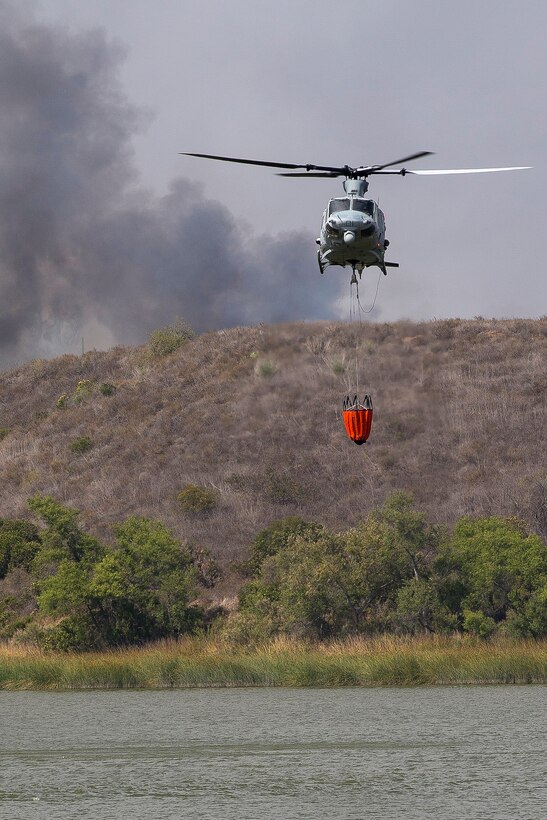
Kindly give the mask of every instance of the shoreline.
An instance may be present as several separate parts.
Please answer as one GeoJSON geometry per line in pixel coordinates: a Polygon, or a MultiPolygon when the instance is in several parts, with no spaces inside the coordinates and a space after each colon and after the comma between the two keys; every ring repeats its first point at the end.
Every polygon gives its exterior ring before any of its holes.
{"type": "Polygon", "coordinates": [[[29,691],[141,689],[151,690],[209,688],[266,687],[426,686],[547,683],[547,641],[520,641],[472,642],[456,638],[434,638],[408,639],[387,636],[374,639],[353,639],[317,645],[297,641],[277,640],[252,648],[233,647],[212,638],[187,639],[103,652],[73,653],[47,652],[36,647],[0,646],[0,691],[29,691]]]}

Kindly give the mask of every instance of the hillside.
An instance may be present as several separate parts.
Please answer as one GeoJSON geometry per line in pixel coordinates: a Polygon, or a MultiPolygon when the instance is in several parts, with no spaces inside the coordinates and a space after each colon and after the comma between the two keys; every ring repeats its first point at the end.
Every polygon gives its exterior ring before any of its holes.
{"type": "Polygon", "coordinates": [[[241,558],[255,534],[272,520],[296,514],[338,530],[358,522],[393,490],[409,490],[432,521],[452,523],[462,515],[520,515],[545,537],[547,533],[547,320],[449,320],[417,324],[293,324],[233,329],[196,336],[170,355],[154,357],[146,346],[34,361],[2,374],[0,385],[0,517],[30,517],[26,499],[39,492],[81,510],[81,523],[108,540],[110,524],[135,513],[162,520],[178,537],[210,548],[225,569],[225,589],[230,588],[230,562],[241,558]],[[340,415],[343,396],[356,392],[355,365],[357,355],[361,393],[372,392],[375,410],[373,429],[368,445],[357,447],[346,438],[340,415]],[[177,495],[188,483],[217,489],[217,506],[209,513],[189,513],[182,510],[177,495]],[[116,387],[109,396],[100,391],[105,383],[116,387]],[[87,436],[89,449],[71,444],[87,436]]]}

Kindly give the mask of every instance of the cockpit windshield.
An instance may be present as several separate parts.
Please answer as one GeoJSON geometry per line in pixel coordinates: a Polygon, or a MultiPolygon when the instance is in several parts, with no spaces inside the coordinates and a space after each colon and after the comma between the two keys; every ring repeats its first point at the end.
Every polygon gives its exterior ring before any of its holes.
{"type": "Polygon", "coordinates": [[[353,205],[353,209],[367,214],[370,216],[374,216],[374,204],[372,200],[365,200],[354,198],[352,201],[353,205]]]}
{"type": "Polygon", "coordinates": [[[337,212],[341,211],[350,210],[350,200],[345,198],[339,199],[334,199],[330,201],[329,205],[328,214],[329,216],[337,212]]]}
{"type": "Polygon", "coordinates": [[[347,198],[342,198],[332,199],[329,204],[328,212],[328,216],[341,211],[346,211],[352,209],[366,214],[374,218],[374,202],[371,200],[366,200],[352,197],[351,199],[347,198]]]}

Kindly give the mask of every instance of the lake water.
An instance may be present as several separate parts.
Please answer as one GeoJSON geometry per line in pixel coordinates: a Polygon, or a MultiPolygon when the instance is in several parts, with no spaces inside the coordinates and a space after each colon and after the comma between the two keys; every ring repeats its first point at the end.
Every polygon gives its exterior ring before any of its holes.
{"type": "Polygon", "coordinates": [[[415,688],[270,689],[80,692],[0,692],[0,819],[11,820],[32,818],[114,820],[189,818],[229,820],[290,820],[294,818],[375,818],[497,820],[502,818],[535,820],[547,816],[546,725],[547,686],[468,686],[415,688]]]}

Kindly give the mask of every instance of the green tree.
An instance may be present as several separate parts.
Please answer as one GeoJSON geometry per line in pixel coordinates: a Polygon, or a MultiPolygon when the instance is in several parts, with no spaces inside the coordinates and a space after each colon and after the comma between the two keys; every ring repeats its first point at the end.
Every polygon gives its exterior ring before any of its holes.
{"type": "Polygon", "coordinates": [[[389,496],[381,510],[373,516],[387,527],[387,538],[389,545],[389,549],[399,554],[399,559],[408,562],[416,581],[429,575],[432,562],[436,555],[444,534],[443,530],[438,527],[428,524],[424,513],[414,508],[414,500],[412,495],[402,492],[397,492],[389,496]]]}
{"type": "Polygon", "coordinates": [[[98,564],[93,582],[93,589],[101,591],[103,604],[107,602],[115,609],[117,604],[121,603],[122,612],[126,606],[135,613],[134,627],[141,632],[145,638],[176,635],[193,630],[200,619],[201,609],[188,603],[197,595],[197,572],[190,555],[162,523],[145,518],[134,517],[114,528],[118,548],[111,556],[110,567],[98,564]],[[109,582],[109,576],[115,583],[114,593],[110,596],[107,586],[100,586],[109,582]],[[125,599],[119,586],[120,582],[125,590],[125,599]]]}
{"type": "Polygon", "coordinates": [[[65,559],[58,566],[56,572],[37,585],[39,606],[41,613],[63,619],[56,629],[50,631],[47,636],[47,643],[52,647],[64,650],[75,649],[91,649],[100,647],[103,643],[98,623],[96,622],[92,599],[89,594],[89,582],[92,566],[65,559]]]}
{"type": "Polygon", "coordinates": [[[314,541],[324,530],[322,525],[312,522],[308,522],[297,516],[290,516],[280,520],[274,520],[256,536],[251,547],[251,554],[248,561],[244,563],[242,569],[247,576],[255,576],[259,574],[265,559],[276,554],[290,545],[295,538],[302,537],[307,540],[314,541]]]}
{"type": "Polygon", "coordinates": [[[76,562],[95,562],[104,552],[104,546],[95,538],[86,533],[79,528],[77,522],[79,512],[63,506],[49,496],[41,496],[37,495],[28,500],[29,508],[38,515],[46,525],[40,532],[41,549],[34,561],[34,569],[38,575],[51,573],[64,559],[76,562]]]}
{"type": "Polygon", "coordinates": [[[34,557],[40,549],[40,543],[38,529],[32,523],[22,520],[0,519],[0,578],[4,577],[10,571],[18,567],[29,570],[34,557]]]}
{"type": "Polygon", "coordinates": [[[458,609],[472,613],[467,616],[467,623],[477,623],[470,615],[477,612],[497,625],[504,624],[516,635],[538,637],[547,634],[547,609],[544,605],[547,598],[547,547],[539,536],[529,534],[522,522],[514,519],[492,517],[479,519],[463,518],[456,526],[447,547],[445,565],[460,577],[458,609]]]}
{"type": "Polygon", "coordinates": [[[200,607],[190,604],[197,590],[195,569],[190,556],[160,522],[134,517],[115,527],[116,548],[102,554],[96,562],[77,562],[68,558],[60,562],[56,573],[41,581],[39,600],[41,611],[46,614],[65,618],[57,636],[57,645],[61,648],[88,648],[129,644],[195,631],[203,621],[200,607]]]}
{"type": "Polygon", "coordinates": [[[437,578],[434,576],[427,579],[419,579],[413,578],[406,582],[400,589],[397,596],[397,605],[393,621],[394,625],[406,632],[414,633],[427,632],[425,633],[450,632],[457,630],[459,625],[458,617],[445,604],[441,602],[437,578]]]}
{"type": "Polygon", "coordinates": [[[323,528],[293,519],[276,522],[256,538],[248,566],[254,578],[241,589],[239,623],[249,636],[264,628],[269,635],[280,633],[321,638],[361,632],[372,632],[388,628],[397,608],[399,590],[411,580],[417,581],[427,574],[440,538],[439,531],[427,525],[423,515],[413,510],[411,497],[398,494],[387,501],[383,509],[373,513],[359,526],[339,535],[332,535],[323,528]]]}

